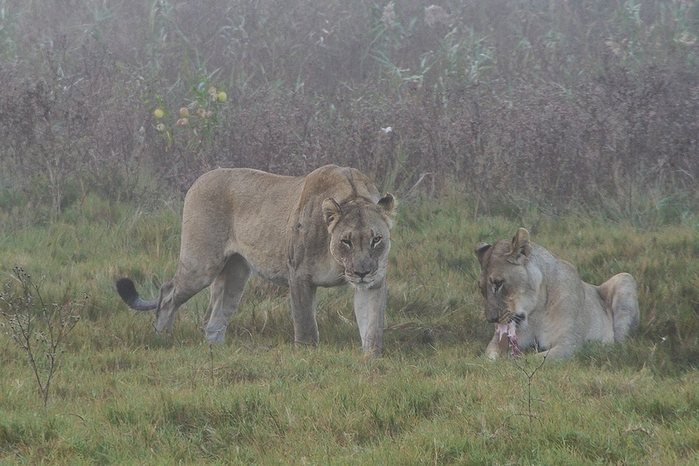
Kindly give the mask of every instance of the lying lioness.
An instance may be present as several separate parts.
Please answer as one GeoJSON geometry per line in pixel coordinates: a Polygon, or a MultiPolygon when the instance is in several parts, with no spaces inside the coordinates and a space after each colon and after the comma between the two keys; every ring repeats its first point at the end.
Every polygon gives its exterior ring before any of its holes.
{"type": "Polygon", "coordinates": [[[163,285],[158,299],[147,301],[140,298],[132,281],[126,277],[117,281],[117,292],[131,308],[143,311],[157,309],[156,331],[171,329],[176,309],[203,289],[211,285],[210,302],[204,322],[206,337],[210,342],[223,343],[227,324],[237,308],[251,272],[290,288],[291,307],[296,343],[318,344],[316,315],[316,289],[351,283],[354,289],[354,309],[364,352],[371,355],[380,355],[386,300],[386,277],[392,219],[395,202],[391,193],[381,198],[376,188],[365,175],[354,169],[327,165],[303,177],[280,176],[250,169],[216,169],[201,176],[188,191],[184,203],[179,263],[174,278],[163,285]]]}
{"type": "Polygon", "coordinates": [[[527,229],[519,228],[512,241],[501,240],[492,245],[480,242],[474,249],[482,270],[478,285],[485,300],[485,315],[488,322],[497,324],[495,334],[486,349],[486,354],[491,360],[508,353],[508,339],[515,354],[521,349],[534,346],[549,358],[566,358],[579,349],[586,341],[621,342],[638,327],[639,317],[636,283],[633,277],[627,273],[617,274],[600,286],[593,286],[582,281],[573,265],[556,257],[544,247],[530,241],[527,229]]]}

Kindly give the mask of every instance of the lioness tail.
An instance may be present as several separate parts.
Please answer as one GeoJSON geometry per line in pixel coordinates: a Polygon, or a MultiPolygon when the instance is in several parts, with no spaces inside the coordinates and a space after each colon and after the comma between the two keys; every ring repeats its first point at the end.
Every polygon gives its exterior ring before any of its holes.
{"type": "Polygon", "coordinates": [[[158,303],[158,299],[147,301],[143,300],[139,295],[132,280],[128,278],[122,278],[117,281],[116,286],[118,294],[119,294],[124,302],[132,309],[140,311],[147,311],[156,309],[158,303]]]}

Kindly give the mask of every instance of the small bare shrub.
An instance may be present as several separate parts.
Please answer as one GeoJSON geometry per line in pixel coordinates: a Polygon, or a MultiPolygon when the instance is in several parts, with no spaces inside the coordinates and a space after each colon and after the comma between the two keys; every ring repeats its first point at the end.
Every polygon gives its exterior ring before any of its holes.
{"type": "Polygon", "coordinates": [[[14,267],[13,272],[13,281],[7,283],[0,295],[0,308],[6,323],[7,333],[25,354],[29,365],[33,372],[45,411],[47,407],[51,384],[58,366],[58,359],[65,340],[78,322],[87,301],[87,296],[79,301],[68,301],[63,304],[55,303],[48,304],[41,295],[39,287],[21,267],[14,267]]]}

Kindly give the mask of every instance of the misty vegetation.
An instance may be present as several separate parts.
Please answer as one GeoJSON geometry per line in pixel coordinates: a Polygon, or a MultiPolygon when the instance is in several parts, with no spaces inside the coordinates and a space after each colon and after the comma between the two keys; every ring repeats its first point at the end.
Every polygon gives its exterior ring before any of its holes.
{"type": "Polygon", "coordinates": [[[421,190],[431,195],[456,190],[470,195],[476,213],[591,210],[622,220],[641,223],[651,211],[653,221],[679,221],[697,206],[699,111],[699,8],[694,1],[447,0],[438,2],[411,0],[390,2],[325,0],[242,0],[182,1],[0,0],[0,219],[5,226],[55,219],[63,209],[92,193],[109,200],[144,203],[166,196],[180,196],[198,175],[216,166],[257,168],[284,174],[303,174],[326,163],[354,166],[368,173],[381,187],[403,195],[421,190]]]}

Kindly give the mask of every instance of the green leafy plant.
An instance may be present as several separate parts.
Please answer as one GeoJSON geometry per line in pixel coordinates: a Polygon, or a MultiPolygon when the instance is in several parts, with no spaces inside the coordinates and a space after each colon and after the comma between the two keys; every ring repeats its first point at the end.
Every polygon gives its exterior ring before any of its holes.
{"type": "Polygon", "coordinates": [[[170,112],[162,98],[157,97],[158,105],[153,112],[155,119],[155,129],[162,137],[168,150],[176,144],[190,152],[200,156],[214,144],[213,140],[215,131],[219,124],[220,113],[228,98],[227,94],[211,83],[211,75],[199,77],[196,84],[191,89],[193,95],[190,102],[175,112],[170,112]]]}

